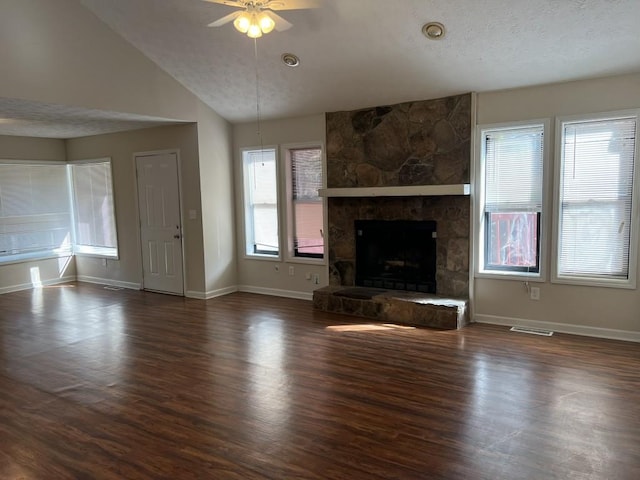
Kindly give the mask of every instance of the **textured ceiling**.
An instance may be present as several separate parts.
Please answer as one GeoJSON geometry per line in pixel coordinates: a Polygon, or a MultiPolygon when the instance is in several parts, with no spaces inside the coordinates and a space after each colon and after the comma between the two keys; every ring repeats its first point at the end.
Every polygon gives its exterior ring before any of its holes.
{"type": "MultiPolygon", "coordinates": [[[[285,117],[434,98],[463,92],[492,90],[640,71],[640,0],[319,0],[320,9],[279,12],[294,25],[289,31],[271,33],[257,40],[261,114],[266,118],[285,117]],[[428,21],[439,21],[446,25],[446,36],[441,41],[429,41],[421,34],[421,26],[428,21]],[[287,51],[300,56],[301,65],[295,69],[284,66],[279,59],[287,51]]],[[[253,40],[236,32],[231,24],[216,28],[205,28],[208,23],[233,11],[232,7],[195,0],[82,0],[95,14],[225,118],[233,122],[248,121],[256,117],[256,84],[253,40]]]]}
{"type": "Polygon", "coordinates": [[[35,137],[60,138],[73,138],[85,136],[146,128],[162,125],[181,123],[175,120],[99,110],[65,106],[61,105],[0,97],[0,110],[2,117],[0,121],[0,135],[15,135],[35,137]]]}
{"type": "Polygon", "coordinates": [[[278,12],[294,25],[287,31],[270,33],[257,40],[257,62],[252,40],[236,32],[231,24],[207,29],[207,24],[233,11],[233,7],[196,0],[79,0],[83,5],[221,115],[233,123],[256,119],[256,73],[258,77],[261,116],[265,119],[288,117],[434,98],[471,91],[485,91],[635,72],[640,72],[640,0],[317,0],[321,8],[278,12]],[[445,23],[446,35],[441,41],[429,41],[421,34],[421,26],[430,20],[445,23]],[[301,65],[294,69],[284,66],[279,57],[287,51],[300,56],[301,65]]]}

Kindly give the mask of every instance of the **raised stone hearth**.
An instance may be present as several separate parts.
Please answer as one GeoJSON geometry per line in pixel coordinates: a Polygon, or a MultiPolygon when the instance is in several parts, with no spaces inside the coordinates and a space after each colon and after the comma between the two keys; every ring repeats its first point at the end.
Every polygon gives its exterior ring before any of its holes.
{"type": "Polygon", "coordinates": [[[468,323],[468,301],[464,299],[459,299],[440,297],[435,295],[412,292],[355,287],[328,286],[315,291],[313,297],[314,308],[324,311],[352,315],[374,319],[379,321],[443,329],[455,329],[460,328],[468,323]]]}

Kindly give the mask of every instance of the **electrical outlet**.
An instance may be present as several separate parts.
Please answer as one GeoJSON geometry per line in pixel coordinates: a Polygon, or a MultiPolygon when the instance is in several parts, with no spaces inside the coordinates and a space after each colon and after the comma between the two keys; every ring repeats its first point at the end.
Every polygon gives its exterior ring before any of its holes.
{"type": "Polygon", "coordinates": [[[540,288],[538,287],[531,287],[530,290],[530,296],[531,300],[539,300],[540,298],[540,288]]]}
{"type": "Polygon", "coordinates": [[[320,283],[320,275],[318,274],[314,274],[313,277],[313,283],[317,285],[320,283]]]}
{"type": "Polygon", "coordinates": [[[290,276],[294,276],[295,272],[294,270],[294,266],[289,266],[289,274],[290,276]]]}

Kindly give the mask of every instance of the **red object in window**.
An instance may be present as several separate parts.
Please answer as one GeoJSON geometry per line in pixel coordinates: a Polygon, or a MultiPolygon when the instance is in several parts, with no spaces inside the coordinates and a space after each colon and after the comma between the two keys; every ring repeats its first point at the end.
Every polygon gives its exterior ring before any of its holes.
{"type": "Polygon", "coordinates": [[[489,213],[490,238],[488,256],[488,266],[537,267],[537,213],[489,213]]]}

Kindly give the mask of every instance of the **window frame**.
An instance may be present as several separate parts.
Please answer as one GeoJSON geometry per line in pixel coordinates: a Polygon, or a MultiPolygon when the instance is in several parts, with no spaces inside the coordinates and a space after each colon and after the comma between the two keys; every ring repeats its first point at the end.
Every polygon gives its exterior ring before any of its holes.
{"type": "MultiPolygon", "coordinates": [[[[20,253],[3,256],[0,257],[0,266],[22,263],[26,262],[69,257],[73,256],[72,224],[73,220],[71,208],[69,192],[67,186],[67,191],[66,200],[68,208],[67,212],[56,214],[61,216],[68,215],[69,243],[68,248],[58,249],[39,250],[31,253],[20,253]]],[[[64,176],[66,180],[68,172],[66,161],[52,160],[36,160],[14,159],[0,159],[0,164],[5,165],[43,166],[48,167],[56,165],[65,168],[64,176]]],[[[46,215],[56,215],[54,214],[43,214],[46,215]]]]}
{"type": "Polygon", "coordinates": [[[293,193],[293,184],[291,151],[298,149],[307,149],[316,148],[320,149],[322,174],[321,188],[325,188],[326,184],[326,167],[325,150],[323,142],[314,142],[294,143],[281,145],[281,154],[285,164],[284,186],[283,190],[284,194],[284,198],[282,203],[285,207],[285,212],[286,216],[285,221],[286,232],[287,248],[285,252],[285,258],[288,263],[294,263],[316,265],[326,265],[327,251],[326,233],[327,231],[327,199],[324,197],[320,197],[322,209],[324,240],[322,257],[318,257],[302,255],[296,255],[294,241],[295,229],[293,193]]]}
{"type": "Polygon", "coordinates": [[[254,259],[272,261],[282,261],[282,244],[281,205],[280,194],[281,196],[279,154],[277,145],[266,145],[264,146],[244,147],[240,149],[240,159],[242,175],[242,204],[243,226],[243,254],[245,259],[254,259]],[[250,215],[248,213],[249,204],[248,185],[250,178],[247,171],[247,159],[246,155],[252,152],[267,151],[273,151],[275,164],[276,208],[276,217],[278,221],[277,236],[278,234],[278,250],[276,254],[255,251],[255,244],[253,240],[253,225],[249,224],[250,215]],[[253,249],[249,248],[253,245],[253,249]]]}
{"type": "Polygon", "coordinates": [[[71,205],[73,250],[74,255],[79,256],[117,260],[119,259],[119,238],[117,224],[117,217],[113,170],[113,163],[110,157],[82,160],[76,160],[67,162],[67,176],[70,200],[71,205]],[[115,247],[104,247],[85,245],[80,246],[77,241],[78,236],[77,231],[77,221],[75,204],[76,202],[76,193],[72,167],[76,165],[93,164],[108,163],[110,172],[110,178],[112,198],[113,223],[115,231],[115,247]]]}
{"type": "Polygon", "coordinates": [[[538,282],[545,282],[547,278],[548,252],[547,244],[550,222],[549,189],[550,179],[550,149],[553,142],[551,137],[552,131],[549,118],[476,125],[476,138],[474,179],[475,189],[473,231],[475,232],[474,271],[474,278],[483,278],[538,282]],[[536,221],[538,226],[538,271],[532,271],[525,267],[488,269],[484,267],[487,254],[488,243],[486,239],[487,231],[487,214],[485,210],[486,194],[486,184],[485,180],[486,168],[485,150],[486,146],[485,137],[488,132],[514,130],[535,127],[542,127],[543,135],[542,160],[542,207],[536,221]]]}
{"type": "Polygon", "coordinates": [[[589,114],[562,116],[556,117],[556,143],[554,177],[555,178],[553,196],[555,205],[553,219],[553,239],[552,246],[553,264],[551,282],[555,284],[562,284],[629,289],[636,289],[637,280],[638,244],[640,240],[638,214],[639,210],[640,182],[640,132],[640,109],[626,110],[589,114]],[[601,276],[577,275],[564,275],[559,273],[560,237],[561,200],[560,196],[563,179],[564,153],[563,145],[564,133],[564,124],[571,123],[612,120],[635,117],[636,124],[632,192],[630,238],[628,256],[628,278],[624,279],[601,276]]]}
{"type": "Polygon", "coordinates": [[[65,258],[73,256],[81,256],[112,259],[119,259],[117,219],[113,173],[113,164],[110,157],[96,159],[72,161],[44,160],[28,160],[0,159],[0,164],[11,165],[40,166],[51,166],[55,165],[64,167],[64,180],[60,187],[66,188],[65,201],[68,207],[68,212],[59,215],[68,215],[68,221],[69,249],[59,249],[43,250],[31,253],[21,253],[0,257],[0,265],[5,265],[59,258],[65,258]],[[111,173],[111,189],[113,201],[113,219],[115,230],[116,246],[112,248],[107,246],[107,250],[97,246],[93,252],[90,248],[78,248],[76,232],[76,214],[74,205],[75,197],[75,191],[73,183],[71,170],[73,165],[85,163],[102,163],[109,162],[111,173]]]}

